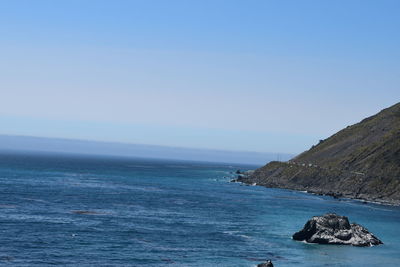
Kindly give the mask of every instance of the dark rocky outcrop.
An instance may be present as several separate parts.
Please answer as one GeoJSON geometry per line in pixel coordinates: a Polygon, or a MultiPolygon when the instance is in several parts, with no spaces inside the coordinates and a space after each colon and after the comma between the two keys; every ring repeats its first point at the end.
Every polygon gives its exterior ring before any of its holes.
{"type": "Polygon", "coordinates": [[[237,174],[237,178],[231,180],[230,182],[239,182],[243,179],[246,179],[247,178],[254,173],[254,170],[250,170],[242,172],[243,171],[238,170],[234,173],[237,174]]]}
{"type": "Polygon", "coordinates": [[[348,218],[344,216],[340,216],[336,214],[326,214],[322,216],[315,216],[307,222],[302,230],[293,235],[293,240],[304,241],[309,243],[328,244],[361,246],[370,246],[382,244],[384,243],[362,226],[355,223],[350,224],[348,218]]]}
{"type": "Polygon", "coordinates": [[[346,197],[400,205],[400,103],[383,110],[379,113],[356,124],[345,128],[327,139],[321,141],[310,149],[287,162],[274,161],[256,170],[251,175],[239,177],[237,181],[249,184],[255,184],[270,187],[274,187],[305,191],[318,194],[330,195],[334,197],[346,197]]]}
{"type": "Polygon", "coordinates": [[[271,262],[273,261],[267,260],[266,262],[258,264],[257,267],[274,267],[273,263],[271,262]]]}

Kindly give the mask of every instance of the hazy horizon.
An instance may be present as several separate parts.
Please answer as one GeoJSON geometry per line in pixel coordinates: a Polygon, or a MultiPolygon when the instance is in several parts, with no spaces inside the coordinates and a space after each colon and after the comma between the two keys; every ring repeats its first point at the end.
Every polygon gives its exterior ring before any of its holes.
{"type": "Polygon", "coordinates": [[[179,0],[165,1],[76,1],[30,1],[2,1],[0,13],[0,49],[1,63],[0,134],[60,138],[211,149],[297,154],[344,128],[378,112],[400,100],[400,68],[399,1],[289,1],[183,1],[179,0]]]}
{"type": "Polygon", "coordinates": [[[100,156],[113,156],[155,159],[165,159],[224,163],[248,164],[261,166],[272,160],[288,160],[296,155],[276,152],[265,153],[246,151],[236,151],[180,147],[174,147],[154,145],[138,144],[115,142],[106,142],[86,140],[58,138],[53,138],[26,136],[0,135],[0,153],[18,152],[43,153],[53,153],[74,154],[100,156]]]}

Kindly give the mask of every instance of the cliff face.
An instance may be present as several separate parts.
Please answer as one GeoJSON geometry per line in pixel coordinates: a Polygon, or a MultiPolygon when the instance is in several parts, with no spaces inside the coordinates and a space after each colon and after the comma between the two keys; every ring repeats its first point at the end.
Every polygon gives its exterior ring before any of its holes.
{"type": "Polygon", "coordinates": [[[299,190],[306,190],[310,192],[376,201],[396,204],[400,204],[400,103],[381,111],[375,115],[342,130],[303,153],[288,162],[272,162],[257,170],[250,176],[239,179],[239,181],[270,187],[275,187],[299,190]]]}

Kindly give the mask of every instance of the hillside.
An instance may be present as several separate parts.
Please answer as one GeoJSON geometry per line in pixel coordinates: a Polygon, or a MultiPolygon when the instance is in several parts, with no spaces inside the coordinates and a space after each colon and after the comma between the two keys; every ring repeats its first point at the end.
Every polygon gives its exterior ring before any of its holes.
{"type": "Polygon", "coordinates": [[[304,152],[288,162],[272,162],[256,170],[250,177],[243,177],[238,180],[247,183],[253,183],[269,187],[275,187],[309,191],[314,193],[348,197],[395,204],[400,204],[400,102],[356,124],[342,130],[325,140],[321,140],[319,144],[304,152]]]}

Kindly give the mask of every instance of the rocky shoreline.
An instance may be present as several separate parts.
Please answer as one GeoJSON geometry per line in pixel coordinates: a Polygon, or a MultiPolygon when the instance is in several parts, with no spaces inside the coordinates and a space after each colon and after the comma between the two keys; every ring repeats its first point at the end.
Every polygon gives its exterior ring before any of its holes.
{"type": "Polygon", "coordinates": [[[257,176],[257,170],[253,170],[243,171],[238,170],[234,173],[238,175],[236,178],[231,180],[230,182],[236,182],[254,186],[261,186],[269,188],[277,188],[298,191],[305,192],[311,194],[324,196],[328,196],[332,197],[336,199],[351,199],[360,201],[364,203],[370,203],[395,206],[400,206],[400,202],[399,200],[383,198],[376,197],[375,195],[361,194],[354,194],[353,192],[343,191],[343,192],[336,190],[322,188],[318,188],[298,185],[288,184],[272,183],[265,180],[257,176]]]}
{"type": "Polygon", "coordinates": [[[356,124],[347,127],[328,138],[320,141],[309,149],[290,160],[285,162],[279,161],[272,161],[251,173],[240,173],[236,181],[254,185],[303,191],[320,195],[327,195],[336,198],[348,198],[390,205],[400,205],[400,102],[372,116],[367,118],[356,124]]]}

